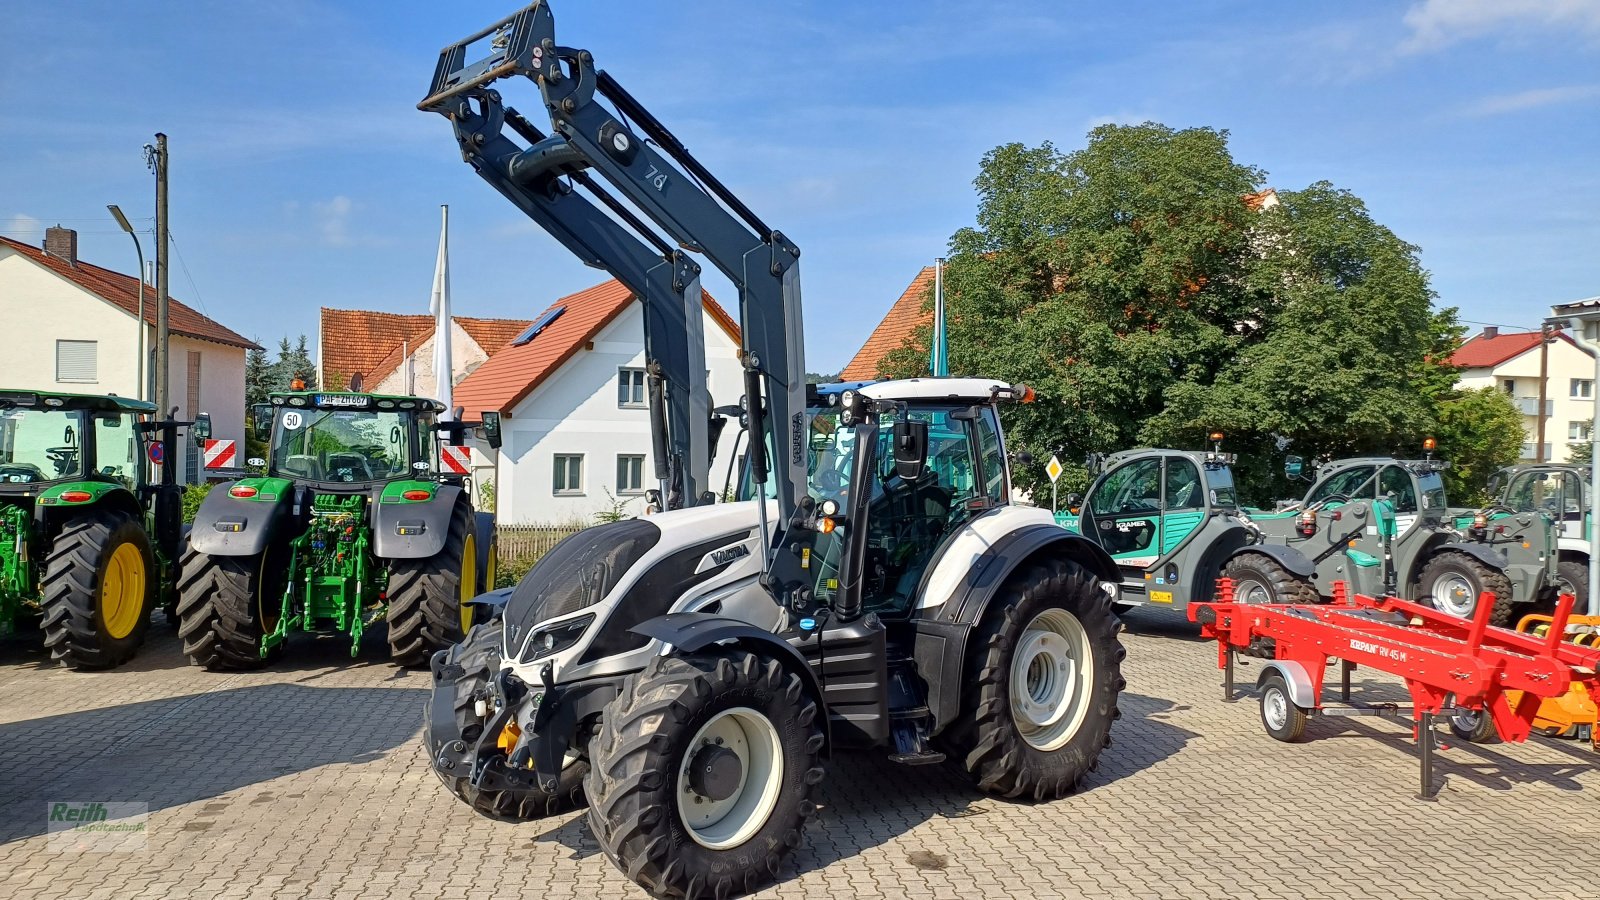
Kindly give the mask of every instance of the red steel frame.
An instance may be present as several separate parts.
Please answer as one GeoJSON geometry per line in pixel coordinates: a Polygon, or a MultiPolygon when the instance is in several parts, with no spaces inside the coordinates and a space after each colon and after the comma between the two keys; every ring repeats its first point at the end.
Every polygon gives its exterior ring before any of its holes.
{"type": "Polygon", "coordinates": [[[1246,604],[1233,602],[1233,586],[1228,579],[1220,579],[1218,602],[1189,605],[1189,620],[1200,623],[1203,637],[1218,640],[1218,668],[1228,668],[1233,653],[1250,645],[1252,638],[1270,638],[1276,643],[1276,659],[1299,663],[1310,677],[1319,709],[1328,660],[1333,658],[1403,677],[1411,696],[1417,721],[1441,713],[1452,696],[1451,706],[1487,710],[1503,740],[1522,741],[1529,736],[1542,699],[1563,695],[1574,681],[1584,683],[1592,694],[1600,695],[1600,649],[1562,641],[1575,600],[1571,595],[1560,596],[1549,632],[1542,637],[1487,625],[1494,598],[1486,592],[1480,599],[1473,621],[1460,619],[1422,605],[1392,597],[1347,596],[1346,585],[1337,582],[1332,604],[1246,604]],[[1522,691],[1515,707],[1507,701],[1506,690],[1522,691]]]}

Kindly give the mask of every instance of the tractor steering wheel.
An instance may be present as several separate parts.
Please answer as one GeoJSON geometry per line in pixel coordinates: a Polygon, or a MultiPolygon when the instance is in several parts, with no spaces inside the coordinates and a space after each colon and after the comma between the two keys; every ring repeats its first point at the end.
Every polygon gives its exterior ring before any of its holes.
{"type": "Polygon", "coordinates": [[[844,486],[843,478],[837,470],[830,468],[824,468],[816,473],[816,485],[823,492],[836,492],[842,490],[844,486]]]}
{"type": "Polygon", "coordinates": [[[1318,508],[1324,507],[1331,502],[1348,503],[1352,502],[1352,498],[1348,495],[1343,493],[1333,492],[1317,501],[1318,508]]]}
{"type": "Polygon", "coordinates": [[[76,458],[80,448],[73,446],[47,448],[45,452],[47,457],[56,467],[60,472],[65,472],[74,467],[76,462],[76,458]]]}

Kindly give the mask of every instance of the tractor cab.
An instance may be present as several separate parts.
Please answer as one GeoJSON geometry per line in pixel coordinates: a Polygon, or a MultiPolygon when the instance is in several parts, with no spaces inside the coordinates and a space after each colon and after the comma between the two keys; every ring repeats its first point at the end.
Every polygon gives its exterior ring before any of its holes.
{"type": "Polygon", "coordinates": [[[110,396],[51,394],[26,391],[0,391],[0,494],[32,496],[48,485],[74,481],[110,482],[132,489],[145,483],[145,441],[136,417],[156,412],[153,404],[110,396]]]}
{"type": "Polygon", "coordinates": [[[270,428],[269,457],[266,461],[267,475],[335,490],[345,488],[364,489],[376,484],[417,477],[434,470],[433,432],[436,415],[444,409],[438,401],[424,398],[351,393],[297,392],[270,395],[270,403],[257,408],[258,431],[270,428]]]}
{"type": "Polygon", "coordinates": [[[1559,593],[1571,593],[1579,598],[1580,607],[1587,603],[1590,551],[1588,525],[1592,499],[1587,467],[1553,464],[1518,465],[1499,471],[1490,479],[1489,489],[1495,500],[1483,510],[1454,510],[1456,529],[1473,540],[1505,548],[1510,556],[1527,555],[1528,551],[1552,545],[1537,558],[1544,563],[1547,586],[1559,593]]]}

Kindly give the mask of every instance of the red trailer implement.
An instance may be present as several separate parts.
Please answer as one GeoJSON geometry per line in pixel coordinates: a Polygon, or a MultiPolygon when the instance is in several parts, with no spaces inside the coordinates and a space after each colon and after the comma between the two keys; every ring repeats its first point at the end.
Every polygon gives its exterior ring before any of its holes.
{"type": "Polygon", "coordinates": [[[1585,685],[1592,696],[1600,686],[1600,649],[1562,641],[1575,598],[1562,595],[1548,633],[1542,636],[1488,626],[1492,597],[1478,603],[1478,614],[1471,622],[1398,598],[1346,597],[1343,584],[1336,584],[1333,604],[1295,605],[1233,603],[1232,583],[1219,581],[1219,602],[1190,605],[1189,618],[1202,626],[1202,636],[1218,640],[1218,663],[1225,673],[1225,700],[1234,698],[1234,655],[1261,637],[1274,641],[1276,659],[1265,661],[1258,681],[1263,725],[1274,738],[1297,740],[1311,715],[1405,715],[1412,719],[1421,750],[1423,799],[1434,798],[1432,767],[1434,717],[1445,713],[1468,720],[1487,714],[1500,738],[1521,742],[1529,736],[1543,700],[1564,695],[1575,682],[1585,685]],[[1411,707],[1396,704],[1350,705],[1350,673],[1360,665],[1402,677],[1411,696],[1411,707]],[[1326,669],[1333,660],[1340,661],[1340,705],[1324,705],[1322,698],[1326,669]]]}

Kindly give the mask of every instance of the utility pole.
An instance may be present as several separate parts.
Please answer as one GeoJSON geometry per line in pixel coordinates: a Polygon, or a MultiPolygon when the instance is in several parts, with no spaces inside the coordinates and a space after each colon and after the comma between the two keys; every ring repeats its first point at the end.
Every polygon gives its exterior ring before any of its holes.
{"type": "Polygon", "coordinates": [[[1540,366],[1535,455],[1536,464],[1545,462],[1546,417],[1546,409],[1548,390],[1548,362],[1549,348],[1552,332],[1551,327],[1548,323],[1541,326],[1540,357],[1540,366]]]}
{"type": "MultiPolygon", "coordinates": [[[[146,145],[146,161],[156,177],[156,243],[155,250],[157,321],[154,374],[156,380],[154,396],[158,418],[166,418],[170,415],[169,303],[168,147],[165,133],[156,133],[154,146],[146,145]]],[[[162,471],[162,484],[176,484],[176,474],[181,462],[178,458],[163,460],[162,471]]]]}

